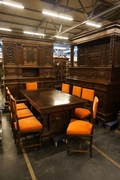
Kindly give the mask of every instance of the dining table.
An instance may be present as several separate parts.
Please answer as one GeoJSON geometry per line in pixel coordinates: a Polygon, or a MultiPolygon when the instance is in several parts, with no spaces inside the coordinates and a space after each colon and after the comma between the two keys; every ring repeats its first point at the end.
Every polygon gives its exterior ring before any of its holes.
{"type": "Polygon", "coordinates": [[[21,95],[26,99],[31,106],[35,108],[35,110],[39,113],[41,117],[41,121],[43,125],[43,129],[42,138],[43,141],[49,140],[51,138],[65,133],[68,125],[70,121],[70,119],[74,117],[74,109],[78,107],[82,107],[83,105],[86,101],[80,98],[67,93],[61,91],[56,89],[40,89],[36,90],[20,90],[21,95]]]}

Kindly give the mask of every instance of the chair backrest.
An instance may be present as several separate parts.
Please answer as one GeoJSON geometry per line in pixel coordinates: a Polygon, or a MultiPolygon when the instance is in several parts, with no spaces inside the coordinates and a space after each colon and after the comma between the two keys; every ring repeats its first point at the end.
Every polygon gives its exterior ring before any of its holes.
{"type": "Polygon", "coordinates": [[[4,88],[6,89],[6,100],[9,101],[9,94],[10,92],[8,87],[4,88]]]}
{"type": "Polygon", "coordinates": [[[37,84],[37,82],[27,82],[26,85],[26,90],[37,90],[38,89],[37,84]]]}
{"type": "Polygon", "coordinates": [[[7,98],[8,103],[8,107],[10,118],[11,120],[12,118],[12,107],[11,94],[9,90],[9,89],[6,88],[7,98]]]}
{"type": "Polygon", "coordinates": [[[10,96],[11,100],[11,104],[12,114],[13,118],[15,118],[17,114],[16,101],[16,100],[11,94],[10,96]]]}
{"type": "Polygon", "coordinates": [[[11,106],[11,96],[10,98],[11,94],[9,90],[7,90],[7,98],[9,102],[9,106],[11,106]]]}
{"type": "Polygon", "coordinates": [[[93,106],[93,115],[91,123],[94,124],[94,122],[96,118],[97,111],[98,105],[99,100],[97,96],[94,97],[93,106]]]}
{"type": "Polygon", "coordinates": [[[72,95],[79,97],[81,97],[82,87],[77,86],[73,86],[72,93],[72,95]]]}
{"type": "Polygon", "coordinates": [[[13,123],[16,122],[17,131],[18,130],[20,130],[18,121],[17,112],[16,104],[16,100],[11,94],[12,107],[12,115],[13,119],[11,120],[13,121],[12,124],[13,127],[13,123]]]}
{"type": "Polygon", "coordinates": [[[6,91],[10,90],[9,89],[6,85],[6,91]]]}
{"type": "Polygon", "coordinates": [[[69,93],[70,85],[68,84],[62,83],[62,92],[64,92],[69,93]]]}
{"type": "Polygon", "coordinates": [[[94,98],[95,90],[84,88],[82,88],[82,93],[81,98],[89,101],[93,102],[94,98]]]}

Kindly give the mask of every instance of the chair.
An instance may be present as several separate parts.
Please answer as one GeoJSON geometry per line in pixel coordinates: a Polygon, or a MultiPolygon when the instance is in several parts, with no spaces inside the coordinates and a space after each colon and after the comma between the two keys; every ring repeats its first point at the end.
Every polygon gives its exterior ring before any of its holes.
{"type": "Polygon", "coordinates": [[[98,97],[95,96],[93,104],[93,112],[92,117],[90,121],[89,123],[89,121],[81,120],[71,119],[71,120],[66,131],[67,139],[67,153],[69,154],[71,152],[90,152],[90,157],[92,157],[92,149],[93,133],[94,125],[96,117],[97,109],[98,105],[98,101],[99,101],[98,97]],[[71,143],[72,139],[73,139],[76,138],[80,139],[80,144],[79,148],[71,148],[71,143]],[[82,148],[83,143],[82,145],[83,140],[85,140],[89,141],[90,150],[86,149],[82,148]]]}
{"type": "Polygon", "coordinates": [[[38,89],[37,84],[37,82],[27,82],[26,85],[26,90],[37,90],[38,89]]]}
{"type": "Polygon", "coordinates": [[[21,119],[33,116],[33,114],[29,109],[29,108],[17,110],[16,99],[11,95],[10,99],[11,97],[11,106],[12,116],[11,125],[13,132],[14,130],[13,129],[13,125],[16,117],[16,115],[18,119],[21,119]]]}
{"type": "Polygon", "coordinates": [[[8,107],[7,105],[8,109],[10,122],[12,119],[12,114],[11,103],[10,94],[11,96],[9,89],[6,88],[6,95],[7,103],[8,107]]]}
{"type": "Polygon", "coordinates": [[[84,88],[83,87],[82,92],[81,98],[87,100],[87,106],[82,107],[78,108],[75,108],[75,115],[77,118],[84,119],[88,117],[91,117],[92,113],[92,109],[93,105],[94,95],[95,91],[91,89],[84,88]]]}
{"type": "MultiPolygon", "coordinates": [[[[12,126],[12,117],[13,119],[12,114],[12,101],[11,96],[12,96],[8,88],[6,88],[7,97],[8,103],[8,107],[9,115],[11,124],[12,126]]],[[[24,104],[26,103],[17,103],[16,101],[16,108],[17,110],[28,109],[27,105],[24,104]]]]}
{"type": "Polygon", "coordinates": [[[19,121],[17,116],[16,116],[14,124],[14,131],[15,137],[14,135],[15,140],[15,144],[17,144],[18,152],[19,155],[21,149],[23,148],[27,148],[31,147],[40,146],[40,148],[42,144],[41,143],[41,136],[43,127],[41,123],[39,122],[35,116],[27,117],[29,118],[24,118],[20,120],[19,121]],[[23,138],[24,137],[26,138],[24,139],[30,142],[27,144],[23,144],[27,141],[22,142],[23,138]],[[39,139],[35,134],[36,132],[39,136],[39,139]],[[38,138],[38,142],[36,142],[37,138],[38,138]],[[33,135],[31,139],[31,134],[33,135]],[[31,142],[32,139],[32,144],[31,142]]]}
{"type": "MultiPolygon", "coordinates": [[[[16,106],[17,110],[23,109],[27,109],[28,108],[26,104],[25,103],[16,101],[16,106]]],[[[7,98],[9,102],[9,106],[11,103],[11,97],[12,93],[11,95],[9,88],[7,87],[6,87],[7,98]]]]}
{"type": "Polygon", "coordinates": [[[62,83],[62,92],[69,93],[70,87],[70,85],[68,84],[62,83]]]}
{"type": "Polygon", "coordinates": [[[81,97],[82,87],[77,86],[73,86],[72,93],[72,95],[79,97],[81,97]]]}

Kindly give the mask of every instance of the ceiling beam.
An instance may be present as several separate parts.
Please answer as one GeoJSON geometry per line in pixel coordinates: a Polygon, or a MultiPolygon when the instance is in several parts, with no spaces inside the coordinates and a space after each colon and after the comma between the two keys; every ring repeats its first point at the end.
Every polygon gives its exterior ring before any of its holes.
{"type": "Polygon", "coordinates": [[[81,0],[78,0],[78,1],[81,6],[86,17],[87,19],[88,17],[88,15],[84,7],[81,2],[81,0]]]}
{"type": "Polygon", "coordinates": [[[84,24],[90,20],[93,20],[111,11],[120,7],[120,4],[118,4],[118,5],[108,9],[109,10],[103,11],[103,12],[99,14],[94,16],[95,17],[92,17],[88,20],[86,20],[82,22],[72,26],[72,27],[69,28],[57,34],[57,35],[61,35],[76,28],[84,24]]]}

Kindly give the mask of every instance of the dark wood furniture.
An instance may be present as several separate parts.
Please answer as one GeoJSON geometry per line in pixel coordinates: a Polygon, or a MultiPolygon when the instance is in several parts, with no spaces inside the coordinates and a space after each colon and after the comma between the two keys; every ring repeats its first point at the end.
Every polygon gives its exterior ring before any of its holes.
{"type": "Polygon", "coordinates": [[[43,141],[46,140],[50,139],[52,137],[60,135],[65,133],[66,131],[66,129],[69,123],[70,118],[72,118],[73,112],[73,110],[77,107],[83,106],[82,105],[86,101],[74,96],[55,89],[50,89],[52,90],[36,90],[32,91],[22,90],[20,91],[22,94],[27,100],[42,116],[43,132],[42,137],[43,141]]]}
{"type": "Polygon", "coordinates": [[[30,39],[22,39],[12,38],[2,37],[3,60],[4,68],[4,81],[5,87],[7,86],[8,87],[15,98],[18,99],[20,98],[19,90],[26,89],[26,82],[37,82],[38,86],[38,88],[52,88],[54,87],[55,79],[54,73],[53,58],[53,43],[51,42],[38,41],[33,39],[29,40],[30,39]]]}
{"type": "Polygon", "coordinates": [[[55,57],[53,59],[54,68],[56,79],[55,86],[57,89],[61,89],[61,87],[62,83],[66,83],[66,78],[68,75],[68,64],[69,58],[65,58],[55,57]]]}
{"type": "Polygon", "coordinates": [[[71,44],[71,51],[72,49],[71,58],[71,63],[72,65],[69,70],[70,75],[67,79],[67,83],[71,84],[71,86],[76,85],[87,88],[90,88],[95,90],[95,94],[99,99],[99,103],[97,113],[97,120],[101,121],[102,122],[106,122],[114,120],[116,120],[118,112],[120,108],[120,53],[120,25],[114,24],[112,25],[107,27],[101,28],[92,32],[84,34],[79,38],[74,40],[71,44]],[[74,67],[73,56],[73,52],[74,46],[78,46],[77,67],[74,67]]]}

